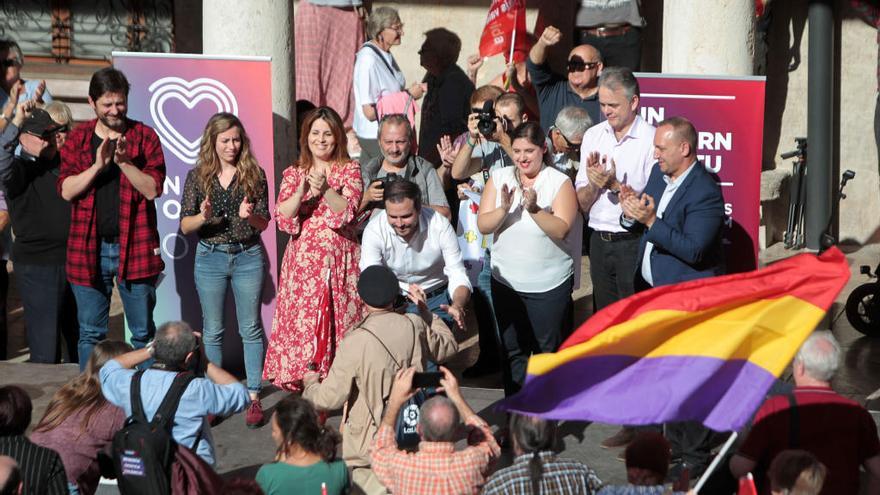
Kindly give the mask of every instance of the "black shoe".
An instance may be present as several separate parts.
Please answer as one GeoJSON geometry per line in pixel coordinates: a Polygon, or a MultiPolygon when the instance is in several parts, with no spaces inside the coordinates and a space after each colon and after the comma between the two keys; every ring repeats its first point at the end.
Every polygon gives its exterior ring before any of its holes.
{"type": "Polygon", "coordinates": [[[464,370],[462,374],[463,378],[475,378],[499,372],[500,370],[500,365],[494,364],[487,360],[478,360],[475,364],[464,370]]]}

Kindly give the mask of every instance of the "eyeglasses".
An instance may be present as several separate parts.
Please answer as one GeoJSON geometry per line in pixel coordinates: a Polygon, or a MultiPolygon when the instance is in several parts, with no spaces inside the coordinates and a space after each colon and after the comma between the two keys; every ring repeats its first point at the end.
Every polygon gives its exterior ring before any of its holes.
{"type": "Polygon", "coordinates": [[[567,72],[580,72],[586,70],[591,70],[595,68],[599,65],[599,62],[584,62],[579,60],[571,59],[567,62],[567,72]]]}
{"type": "Polygon", "coordinates": [[[551,133],[554,129],[558,134],[564,140],[566,144],[566,150],[564,151],[571,152],[579,152],[582,143],[574,143],[567,138],[562,131],[555,126],[551,126],[551,133]]]}
{"type": "Polygon", "coordinates": [[[395,31],[399,33],[402,32],[404,26],[401,22],[400,24],[396,24],[391,26],[387,26],[386,29],[390,29],[395,31]]]}

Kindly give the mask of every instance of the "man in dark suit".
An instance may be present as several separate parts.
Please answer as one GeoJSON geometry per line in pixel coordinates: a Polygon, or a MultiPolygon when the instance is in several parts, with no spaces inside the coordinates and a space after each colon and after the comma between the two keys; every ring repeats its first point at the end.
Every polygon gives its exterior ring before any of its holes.
{"type": "MultiPolygon", "coordinates": [[[[631,230],[642,231],[635,287],[644,289],[719,275],[724,273],[721,243],[722,226],[724,222],[724,203],[719,185],[696,158],[697,134],[691,122],[681,117],[672,117],[658,124],[654,140],[654,156],[657,160],[643,193],[639,195],[625,185],[621,190],[620,199],[622,208],[621,225],[631,230]]],[[[667,424],[666,433],[672,445],[673,456],[678,462],[670,472],[670,477],[676,477],[684,467],[688,468],[692,477],[699,476],[706,468],[710,458],[711,431],[696,422],[667,424]]]]}
{"type": "Polygon", "coordinates": [[[654,155],[657,160],[643,193],[637,196],[632,189],[622,188],[620,195],[623,214],[621,222],[624,227],[643,231],[640,243],[636,278],[643,288],[654,287],[723,274],[721,234],[724,217],[723,199],[719,185],[696,158],[697,133],[689,121],[680,117],[672,117],[658,124],[654,141],[654,155]]]}

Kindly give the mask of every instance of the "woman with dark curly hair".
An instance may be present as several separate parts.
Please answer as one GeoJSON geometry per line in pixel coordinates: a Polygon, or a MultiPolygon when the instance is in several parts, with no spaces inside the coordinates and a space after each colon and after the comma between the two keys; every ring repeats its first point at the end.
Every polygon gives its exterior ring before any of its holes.
{"type": "Polygon", "coordinates": [[[279,402],[272,417],[272,437],[277,447],[275,462],[261,467],[257,474],[256,479],[266,495],[294,493],[322,493],[322,486],[326,488],[326,495],[348,494],[349,490],[348,472],[344,462],[336,458],[337,447],[341,441],[339,433],[329,427],[320,424],[315,409],[308,401],[297,395],[289,395],[279,402]]]}

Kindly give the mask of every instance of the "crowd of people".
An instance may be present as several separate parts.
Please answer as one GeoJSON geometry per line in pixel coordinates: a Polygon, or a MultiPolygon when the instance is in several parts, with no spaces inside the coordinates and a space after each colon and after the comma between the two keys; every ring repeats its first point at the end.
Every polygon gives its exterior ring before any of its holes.
{"type": "MultiPolygon", "coordinates": [[[[629,426],[601,442],[605,448],[625,447],[628,486],[605,486],[593,468],[557,455],[557,424],[517,413],[496,433],[463,399],[456,376],[443,364],[457,353],[460,332],[475,321],[479,329],[479,360],[462,374],[469,377],[500,371],[505,396],[522,388],[530,355],[556,351],[575,326],[572,298],[582,253],[589,257],[595,312],[644,289],[723,274],[722,231],[725,215],[720,187],[697,159],[697,131],[687,119],[673,116],[653,126],[639,114],[638,39],[642,24],[636,1],[583,2],[573,34],[548,25],[491,85],[474,86],[481,59],[470,57],[466,72],[457,65],[462,40],[443,27],[428,31],[419,53],[425,80],[408,85],[391,51],[405,34],[399,12],[387,6],[367,12],[359,0],[302,0],[297,18],[297,92],[316,107],[300,117],[299,158],[284,170],[275,205],[271,204],[267,176],[255,159],[244,123],[231,113],[216,113],[205,125],[197,161],[183,187],[180,232],[198,238],[193,272],[203,320],[200,332],[184,322],[153,323],[157,281],[163,272],[154,199],[161,195],[166,165],[156,131],[127,116],[129,84],[123,73],[111,67],[94,72],[87,99],[96,117],[76,126],[63,102],[53,102],[44,82],[21,80],[22,52],[13,41],[0,41],[5,78],[0,96],[0,210],[0,229],[14,232],[10,250],[23,306],[32,363],[78,362],[82,374],[58,390],[28,439],[31,399],[17,386],[0,387],[0,493],[94,493],[101,475],[117,475],[123,491],[134,475],[115,445],[132,422],[166,421],[170,437],[210,469],[216,460],[211,425],[244,410],[247,427],[271,426],[276,458],[258,471],[255,486],[240,481],[227,490],[330,493],[667,493],[687,490],[687,476],[699,476],[708,464],[714,435],[699,423],[629,426]],[[282,261],[269,339],[259,315],[268,262],[260,233],[274,227],[290,235],[282,261]],[[468,273],[456,234],[461,200],[479,198],[476,224],[486,244],[479,271],[468,273]],[[225,297],[231,287],[243,350],[245,384],[223,369],[225,297]],[[115,285],[122,302],[132,345],[107,340],[110,299],[115,285]],[[288,393],[267,419],[260,397],[264,382],[288,393]],[[567,35],[575,41],[561,75],[546,61],[567,35]],[[343,409],[341,434],[325,424],[328,414],[343,409]],[[513,465],[497,470],[502,447],[513,449],[513,465]],[[468,447],[456,451],[455,442],[467,436],[468,447]]],[[[829,381],[840,355],[832,336],[816,333],[795,360],[795,391],[769,400],[757,414],[754,430],[728,464],[733,476],[755,471],[761,489],[775,493],[819,493],[854,493],[860,465],[880,483],[880,441],[866,411],[831,392],[829,381]],[[776,424],[788,406],[801,411],[794,434],[776,424]],[[854,444],[831,451],[822,438],[837,434],[854,444]],[[840,418],[826,422],[827,410],[800,406],[828,405],[840,418]]],[[[182,482],[168,465],[166,487],[182,482]]]]}

